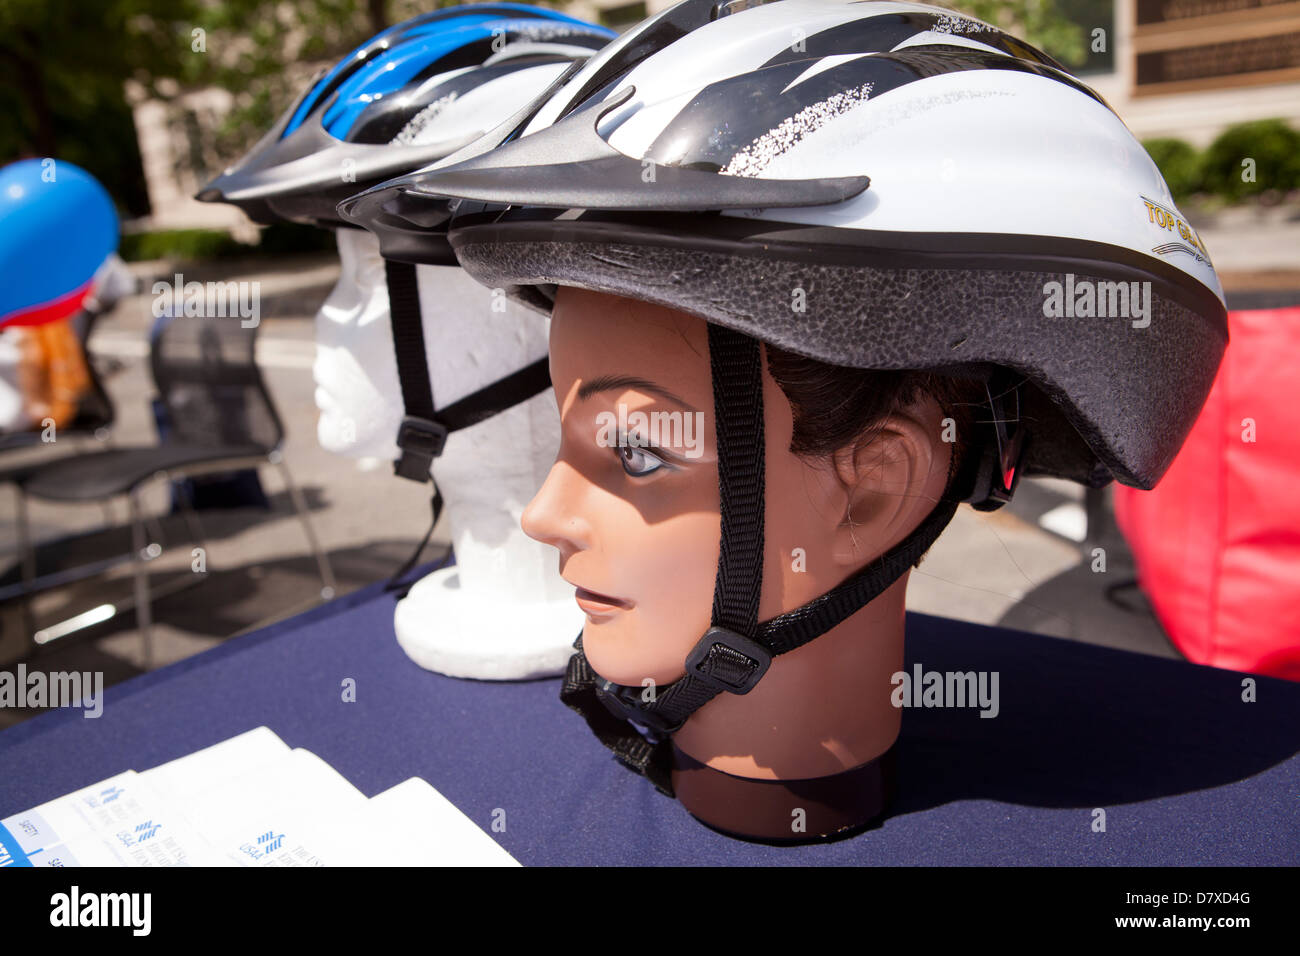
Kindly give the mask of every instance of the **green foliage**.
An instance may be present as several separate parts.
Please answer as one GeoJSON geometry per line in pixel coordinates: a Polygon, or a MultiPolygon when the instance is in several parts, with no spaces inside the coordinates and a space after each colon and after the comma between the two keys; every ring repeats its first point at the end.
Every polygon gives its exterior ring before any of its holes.
{"type": "Polygon", "coordinates": [[[1083,27],[1069,19],[1053,0],[935,0],[942,5],[974,16],[1013,35],[1042,50],[1069,67],[1080,67],[1088,62],[1088,38],[1083,27]]]}
{"type": "Polygon", "coordinates": [[[1202,182],[1201,159],[1194,147],[1182,140],[1171,138],[1156,138],[1142,142],[1143,146],[1159,169],[1175,200],[1182,200],[1201,190],[1202,182]]]}
{"type": "Polygon", "coordinates": [[[225,231],[189,229],[185,230],[167,230],[122,235],[118,252],[125,261],[131,262],[161,259],[184,260],[201,260],[230,257],[252,248],[236,241],[225,231]]]}
{"type": "Polygon", "coordinates": [[[1115,37],[1116,5],[1114,0],[1053,0],[1054,6],[1063,17],[1080,27],[1085,53],[1084,60],[1075,60],[1067,52],[1046,48],[1047,52],[1066,64],[1076,73],[1085,74],[1113,71],[1115,64],[1115,37]]]}
{"type": "Polygon", "coordinates": [[[187,57],[177,78],[187,88],[213,86],[234,93],[234,108],[224,119],[212,144],[219,159],[226,163],[239,157],[300,94],[307,78],[300,69],[295,74],[285,70],[290,64],[319,64],[342,56],[374,32],[365,0],[314,0],[287,4],[264,0],[223,0],[205,7],[185,36],[187,50],[191,45],[190,36],[195,28],[203,30],[206,51],[187,57]]]}
{"type": "Polygon", "coordinates": [[[297,0],[288,4],[274,0],[224,0],[203,6],[202,14],[191,25],[205,30],[207,54],[190,57],[178,78],[184,87],[195,88],[210,86],[230,91],[235,97],[234,106],[217,131],[213,147],[223,164],[243,155],[307,87],[312,70],[331,64],[384,27],[436,9],[458,5],[463,0],[297,0]]]}
{"type": "Polygon", "coordinates": [[[118,254],[128,262],[162,259],[189,261],[234,258],[247,255],[279,255],[330,250],[334,248],[334,238],[331,232],[308,226],[285,224],[277,224],[262,229],[258,245],[241,244],[224,231],[198,229],[158,231],[123,235],[118,254]]]}
{"type": "Polygon", "coordinates": [[[89,3],[72,0],[0,0],[0,116],[0,163],[24,157],[58,157],[81,165],[105,183],[113,197],[131,213],[148,211],[133,123],[122,86],[126,77],[147,78],[177,74],[190,48],[173,42],[173,23],[190,18],[198,0],[101,0],[89,3]]]}
{"type": "Polygon", "coordinates": [[[130,215],[146,214],[148,207],[133,121],[126,99],[125,83],[132,80],[151,97],[167,99],[186,89],[219,87],[235,94],[235,109],[210,146],[220,160],[235,158],[257,139],[299,91],[301,70],[288,74],[285,66],[316,63],[341,56],[385,24],[439,4],[409,0],[222,0],[0,0],[0,145],[0,163],[23,157],[55,156],[79,164],[99,178],[130,215]]]}
{"type": "Polygon", "coordinates": [[[1269,191],[1285,193],[1300,187],[1300,134],[1281,120],[1274,119],[1237,124],[1223,131],[1206,150],[1201,162],[1205,188],[1230,200],[1237,201],[1269,191]]]}

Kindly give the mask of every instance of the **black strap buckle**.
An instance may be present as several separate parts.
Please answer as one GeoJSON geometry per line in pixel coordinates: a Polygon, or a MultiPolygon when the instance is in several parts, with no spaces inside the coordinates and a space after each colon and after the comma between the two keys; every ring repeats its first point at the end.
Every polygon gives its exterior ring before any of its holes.
{"type": "Polygon", "coordinates": [[[394,466],[395,475],[421,482],[429,481],[431,467],[434,459],[442,454],[449,431],[447,427],[440,423],[413,416],[406,416],[402,421],[396,441],[401,451],[401,456],[394,466]]]}
{"type": "Polygon", "coordinates": [[[752,639],[723,627],[714,626],[709,629],[686,658],[686,675],[720,692],[744,695],[750,692],[767,671],[772,659],[770,651],[752,639]]]}
{"type": "Polygon", "coordinates": [[[598,698],[609,712],[620,719],[640,724],[661,738],[672,734],[683,724],[684,720],[671,721],[664,714],[648,709],[653,703],[643,700],[644,687],[629,686],[616,684],[604,679],[597,678],[595,685],[598,698]]]}
{"type": "MultiPolygon", "coordinates": [[[[692,650],[686,661],[686,676],[714,691],[743,695],[752,690],[770,666],[772,656],[770,651],[750,638],[725,628],[714,626],[709,629],[692,650]]],[[[676,732],[695,709],[690,707],[687,713],[675,718],[655,708],[655,701],[644,700],[645,688],[617,684],[598,678],[595,683],[598,698],[615,717],[642,725],[661,738],[676,732]]],[[[659,698],[669,691],[662,689],[659,698]]]]}

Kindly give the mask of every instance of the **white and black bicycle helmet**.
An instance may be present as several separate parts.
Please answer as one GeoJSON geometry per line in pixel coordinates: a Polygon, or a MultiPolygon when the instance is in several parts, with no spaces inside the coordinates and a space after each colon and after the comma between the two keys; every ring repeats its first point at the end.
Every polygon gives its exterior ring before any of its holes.
{"type": "MultiPolygon", "coordinates": [[[[618,39],[551,94],[485,138],[429,169],[379,186],[340,205],[343,214],[401,248],[422,228],[431,249],[444,228],[462,266],[480,281],[546,308],[561,284],[654,302],[709,321],[724,522],[713,625],[687,661],[686,675],[645,705],[639,691],[599,681],[577,654],[564,694],[575,707],[591,688],[613,712],[666,735],[718,692],[746,693],[772,658],[814,639],[866,604],[916,562],[949,521],[960,499],[986,510],[1009,500],[1020,473],[1058,476],[1098,488],[1111,480],[1150,489],[1168,468],[1203,405],[1227,341],[1224,299],[1204,245],[1176,208],[1155,164],[1104,100],[1047,55],[980,21],[929,5],[841,0],[685,0],[618,39]],[[755,621],[762,562],[762,435],[760,341],[830,364],[870,369],[936,370],[983,378],[993,413],[958,484],[910,538],[828,594],[770,622],[755,621]],[[804,290],[804,310],[791,308],[794,289],[804,290]]],[[[588,722],[623,760],[663,784],[663,752],[587,708],[588,722]]]]}

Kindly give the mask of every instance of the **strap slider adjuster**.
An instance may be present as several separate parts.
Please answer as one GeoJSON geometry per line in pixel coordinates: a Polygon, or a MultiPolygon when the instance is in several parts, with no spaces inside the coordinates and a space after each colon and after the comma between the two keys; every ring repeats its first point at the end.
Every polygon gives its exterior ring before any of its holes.
{"type": "Polygon", "coordinates": [[[433,459],[442,454],[449,431],[447,427],[441,423],[413,416],[406,416],[402,421],[396,441],[402,455],[394,467],[395,474],[415,481],[428,482],[433,459]]]}
{"type": "Polygon", "coordinates": [[[742,634],[722,627],[714,626],[709,628],[687,657],[686,664],[686,675],[721,692],[744,695],[750,692],[766,672],[773,656],[768,649],[742,634]]]}

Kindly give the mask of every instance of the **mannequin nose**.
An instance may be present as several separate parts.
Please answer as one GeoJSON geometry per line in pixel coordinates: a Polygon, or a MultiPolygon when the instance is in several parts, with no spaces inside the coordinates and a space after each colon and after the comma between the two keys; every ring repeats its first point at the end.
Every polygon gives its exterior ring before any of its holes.
{"type": "Polygon", "coordinates": [[[538,541],[556,547],[565,556],[592,547],[591,527],[581,512],[582,495],[579,488],[585,480],[578,472],[563,460],[556,460],[540,490],[525,509],[521,518],[521,527],[525,534],[538,541]]]}

